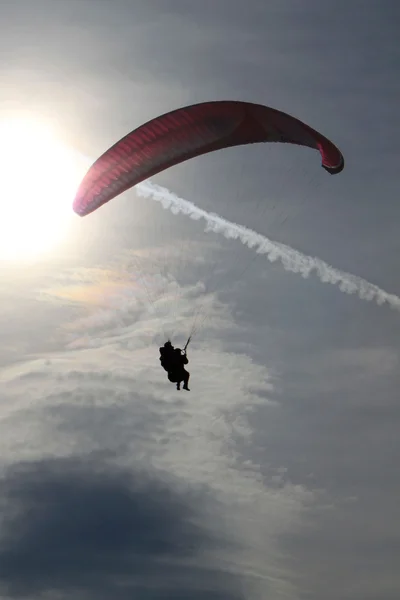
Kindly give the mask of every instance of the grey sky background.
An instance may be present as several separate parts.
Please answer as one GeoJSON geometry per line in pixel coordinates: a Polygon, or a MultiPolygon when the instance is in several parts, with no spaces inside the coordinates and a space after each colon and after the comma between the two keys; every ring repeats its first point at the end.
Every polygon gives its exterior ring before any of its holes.
{"type": "MultiPolygon", "coordinates": [[[[131,191],[85,219],[76,219],[69,239],[35,265],[0,263],[0,444],[1,468],[0,585],[2,598],[106,598],[193,599],[392,600],[400,595],[399,454],[399,312],[340,292],[339,288],[288,272],[236,242],[204,231],[204,225],[168,211],[131,191]],[[174,320],[180,343],[192,322],[188,317],[204,301],[201,285],[207,285],[207,320],[190,348],[191,393],[177,393],[158,366],[158,346],[174,320]],[[179,283],[180,293],[166,296],[167,304],[143,305],[145,287],[140,276],[166,267],[179,283]]],[[[400,295],[397,267],[399,246],[398,161],[399,35],[400,7],[397,1],[280,1],[84,0],[66,2],[37,0],[2,4],[0,46],[1,112],[20,107],[53,120],[76,151],[92,160],[128,131],[154,116],[185,104],[217,99],[239,99],[263,103],[291,113],[332,138],[346,156],[344,173],[331,178],[320,168],[318,155],[303,149],[254,147],[234,149],[196,159],[159,175],[153,180],[194,203],[400,295]]]]}

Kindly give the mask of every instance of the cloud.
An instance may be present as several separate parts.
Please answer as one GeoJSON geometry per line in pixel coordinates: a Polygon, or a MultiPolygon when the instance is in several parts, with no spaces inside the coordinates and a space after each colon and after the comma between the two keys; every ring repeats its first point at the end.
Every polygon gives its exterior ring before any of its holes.
{"type": "Polygon", "coordinates": [[[80,598],[115,598],[119,600],[135,597],[154,599],[186,598],[238,599],[242,596],[236,576],[216,570],[208,555],[210,550],[223,553],[228,543],[201,526],[202,504],[207,503],[206,492],[196,492],[167,478],[163,481],[160,475],[140,472],[134,473],[105,464],[93,458],[72,457],[68,459],[52,459],[14,465],[2,478],[2,534],[0,538],[0,585],[9,598],[28,598],[50,594],[73,594],[80,598]]]}
{"type": "MultiPolygon", "coordinates": [[[[16,364],[2,370],[0,375],[6,391],[2,404],[2,420],[0,424],[0,451],[4,464],[10,466],[17,461],[40,461],[44,453],[64,461],[77,452],[86,455],[106,451],[118,458],[118,463],[136,472],[162,472],[192,488],[206,489],[215,503],[201,523],[228,544],[222,553],[213,549],[214,569],[220,572],[231,572],[241,579],[243,588],[255,595],[272,591],[287,598],[296,597],[279,550],[279,535],[300,523],[304,506],[313,501],[313,493],[303,486],[292,484],[287,478],[277,483],[275,470],[271,473],[252,456],[253,432],[249,419],[257,406],[263,406],[266,410],[279,411],[279,405],[269,400],[272,384],[268,368],[256,363],[232,342],[226,343],[223,337],[233,332],[241,335],[228,307],[210,296],[210,320],[206,321],[204,339],[200,335],[190,348],[191,393],[178,392],[167,380],[165,372],[159,366],[155,332],[159,330],[159,321],[147,313],[135,313],[134,302],[111,307],[105,315],[102,308],[68,323],[75,337],[74,344],[66,333],[66,351],[52,353],[34,361],[16,364]]],[[[192,306],[191,290],[182,288],[180,300],[182,315],[192,306]]]]}

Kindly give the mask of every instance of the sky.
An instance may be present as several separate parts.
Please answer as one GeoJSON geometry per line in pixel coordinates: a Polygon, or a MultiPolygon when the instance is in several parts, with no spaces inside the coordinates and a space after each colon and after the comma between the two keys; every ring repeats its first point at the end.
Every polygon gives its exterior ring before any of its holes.
{"type": "Polygon", "coordinates": [[[2,168],[0,243],[0,599],[227,600],[394,600],[400,597],[399,441],[400,437],[399,367],[398,192],[399,6],[398,1],[236,0],[69,0],[20,0],[0,6],[0,156],[2,168]],[[151,118],[187,104],[220,99],[252,101],[290,112],[334,141],[345,155],[345,170],[334,178],[322,171],[318,154],[305,148],[256,146],[235,148],[191,160],[162,173],[82,219],[71,211],[75,190],[88,166],[116,140],[151,118]],[[191,392],[177,391],[158,364],[158,347],[169,337],[182,346],[193,327],[196,331],[188,349],[191,392]],[[244,227],[270,248],[265,254],[243,242],[244,227]],[[192,211],[204,211],[205,219],[189,218],[192,211]],[[227,224],[215,232],[216,214],[227,224]],[[309,259],[320,268],[308,274],[309,259]]]}

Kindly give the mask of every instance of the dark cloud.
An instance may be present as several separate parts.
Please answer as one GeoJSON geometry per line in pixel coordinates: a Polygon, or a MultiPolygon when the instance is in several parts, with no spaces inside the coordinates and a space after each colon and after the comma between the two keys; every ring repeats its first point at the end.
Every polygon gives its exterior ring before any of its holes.
{"type": "Polygon", "coordinates": [[[3,524],[0,547],[0,580],[3,592],[12,598],[31,598],[49,594],[59,594],[63,597],[75,592],[76,597],[130,599],[134,597],[165,600],[190,597],[217,600],[241,598],[235,578],[219,571],[217,564],[207,561],[207,551],[223,551],[226,545],[198,522],[205,499],[202,492],[195,493],[186,485],[139,472],[133,473],[103,464],[97,460],[70,459],[52,459],[14,465],[2,478],[1,520],[3,524]]]}

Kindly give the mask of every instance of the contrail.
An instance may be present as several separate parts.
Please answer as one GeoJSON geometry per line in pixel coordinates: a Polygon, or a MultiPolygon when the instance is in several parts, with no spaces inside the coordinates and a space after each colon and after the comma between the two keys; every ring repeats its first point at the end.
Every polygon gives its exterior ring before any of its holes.
{"type": "Polygon", "coordinates": [[[169,209],[175,214],[182,213],[195,220],[204,219],[207,225],[205,231],[220,233],[230,239],[238,239],[246,246],[250,248],[256,248],[256,252],[265,255],[271,263],[280,260],[285,270],[301,274],[305,279],[314,272],[322,282],[337,285],[342,292],[349,294],[357,294],[361,300],[373,301],[380,305],[387,303],[391,308],[400,310],[400,297],[394,294],[390,294],[377,286],[357,276],[339,270],[318,258],[306,255],[284,244],[272,240],[250,229],[227,220],[214,213],[208,213],[191,202],[181,198],[166,188],[147,180],[134,187],[139,196],[151,198],[156,201],[161,203],[164,209],[169,209]]]}

